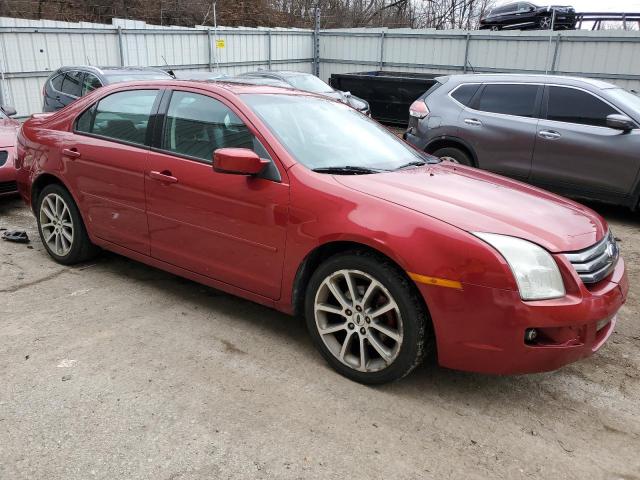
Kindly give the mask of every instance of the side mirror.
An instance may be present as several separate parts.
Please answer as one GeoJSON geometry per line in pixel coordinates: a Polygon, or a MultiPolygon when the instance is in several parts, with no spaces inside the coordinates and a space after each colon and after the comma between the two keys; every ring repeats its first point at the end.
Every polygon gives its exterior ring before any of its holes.
{"type": "Polygon", "coordinates": [[[220,173],[243,175],[256,175],[263,171],[265,167],[269,164],[268,160],[262,159],[252,150],[244,148],[222,148],[215,151],[213,157],[213,170],[220,173]]]}
{"type": "Polygon", "coordinates": [[[621,130],[624,132],[632,131],[635,127],[635,124],[633,120],[626,115],[618,114],[611,114],[606,117],[606,125],[610,128],[621,130]]]}
{"type": "Polygon", "coordinates": [[[4,114],[10,117],[16,115],[17,113],[15,107],[11,106],[2,106],[1,109],[4,114]]]}
{"type": "Polygon", "coordinates": [[[536,8],[532,6],[530,6],[528,10],[530,11],[528,12],[532,12],[536,10],[536,8]]]}

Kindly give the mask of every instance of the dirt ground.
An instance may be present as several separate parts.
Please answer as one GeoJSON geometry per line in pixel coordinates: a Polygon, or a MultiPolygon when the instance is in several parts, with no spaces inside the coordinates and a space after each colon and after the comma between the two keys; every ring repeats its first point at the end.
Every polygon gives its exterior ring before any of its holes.
{"type": "Polygon", "coordinates": [[[0,479],[175,479],[453,479],[518,478],[640,479],[640,214],[594,204],[609,221],[620,241],[631,279],[631,293],[610,341],[595,356],[552,373],[524,376],[500,377],[461,373],[426,365],[398,383],[372,388],[350,382],[333,372],[312,347],[301,321],[106,252],[93,262],[69,269],[51,262],[39,240],[31,213],[17,200],[1,200],[0,227],[27,229],[32,247],[0,241],[0,479]]]}

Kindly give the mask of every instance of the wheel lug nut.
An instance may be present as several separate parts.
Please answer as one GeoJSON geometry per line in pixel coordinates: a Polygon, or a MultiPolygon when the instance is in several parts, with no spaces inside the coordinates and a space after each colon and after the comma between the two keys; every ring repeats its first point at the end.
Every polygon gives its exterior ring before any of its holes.
{"type": "Polygon", "coordinates": [[[366,329],[363,327],[360,329],[360,333],[364,335],[366,333],[366,329]]]}
{"type": "Polygon", "coordinates": [[[370,323],[371,321],[370,317],[365,317],[365,319],[366,323],[370,323]]]}
{"type": "Polygon", "coordinates": [[[357,305],[359,306],[356,306],[356,311],[361,312],[362,310],[361,306],[357,305]]]}
{"type": "Polygon", "coordinates": [[[355,325],[353,323],[349,323],[348,326],[349,329],[352,330],[354,329],[355,325]]]}
{"type": "Polygon", "coordinates": [[[352,311],[348,309],[345,312],[346,315],[348,316],[352,315],[352,311]]]}

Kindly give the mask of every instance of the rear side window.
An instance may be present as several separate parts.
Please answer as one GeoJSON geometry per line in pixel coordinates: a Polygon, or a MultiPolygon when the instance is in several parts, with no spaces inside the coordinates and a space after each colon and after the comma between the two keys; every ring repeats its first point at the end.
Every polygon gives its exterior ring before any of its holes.
{"type": "Polygon", "coordinates": [[[451,94],[452,98],[453,98],[462,104],[466,106],[470,104],[471,100],[477,91],[480,86],[479,84],[463,84],[456,88],[451,94]]]}
{"type": "Polygon", "coordinates": [[[83,83],[81,96],[83,96],[98,88],[100,88],[102,85],[99,79],[95,75],[88,73],[86,73],[83,83]]]}
{"type": "Polygon", "coordinates": [[[158,91],[154,90],[134,90],[115,93],[104,98],[96,105],[83,113],[78,119],[76,125],[76,131],[107,137],[112,139],[141,145],[145,144],[146,134],[152,110],[158,91]]]}
{"type": "Polygon", "coordinates": [[[606,126],[606,117],[611,114],[620,113],[605,102],[586,92],[571,88],[550,86],[549,91],[548,100],[547,119],[556,121],[596,126],[606,126]]]}
{"type": "Polygon", "coordinates": [[[73,71],[67,73],[64,78],[61,91],[66,94],[77,97],[81,96],[82,83],[84,74],[84,72],[77,71],[73,71]]]}
{"type": "Polygon", "coordinates": [[[535,85],[503,84],[487,84],[482,92],[478,103],[477,110],[488,112],[518,116],[527,117],[533,117],[536,109],[536,100],[539,87],[535,85]]]}
{"type": "Polygon", "coordinates": [[[54,89],[58,91],[62,91],[62,85],[65,75],[66,74],[59,74],[51,79],[51,84],[54,89]]]}
{"type": "Polygon", "coordinates": [[[199,158],[211,164],[214,150],[221,148],[246,148],[254,150],[260,155],[267,152],[256,151],[253,135],[239,117],[221,102],[208,96],[188,92],[176,91],[172,95],[168,110],[164,129],[163,142],[163,149],[179,154],[199,158]]]}

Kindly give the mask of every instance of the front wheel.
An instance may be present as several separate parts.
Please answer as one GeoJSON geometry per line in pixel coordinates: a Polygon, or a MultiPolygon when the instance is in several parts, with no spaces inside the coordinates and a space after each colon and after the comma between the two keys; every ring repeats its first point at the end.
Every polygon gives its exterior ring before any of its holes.
{"type": "Polygon", "coordinates": [[[97,248],[90,241],[78,209],[72,197],[65,188],[57,184],[52,184],[45,187],[40,194],[37,203],[37,210],[36,215],[39,233],[43,244],[51,257],[59,263],[69,265],[88,260],[97,252],[97,248]]]}
{"type": "Polygon", "coordinates": [[[409,279],[391,262],[368,252],[353,251],[331,257],[316,270],[312,276],[306,294],[305,310],[307,327],[316,346],[331,366],[341,374],[355,381],[367,384],[378,384],[393,381],[403,377],[420,364],[433,339],[428,314],[421,298],[412,286],[409,279]]]}

